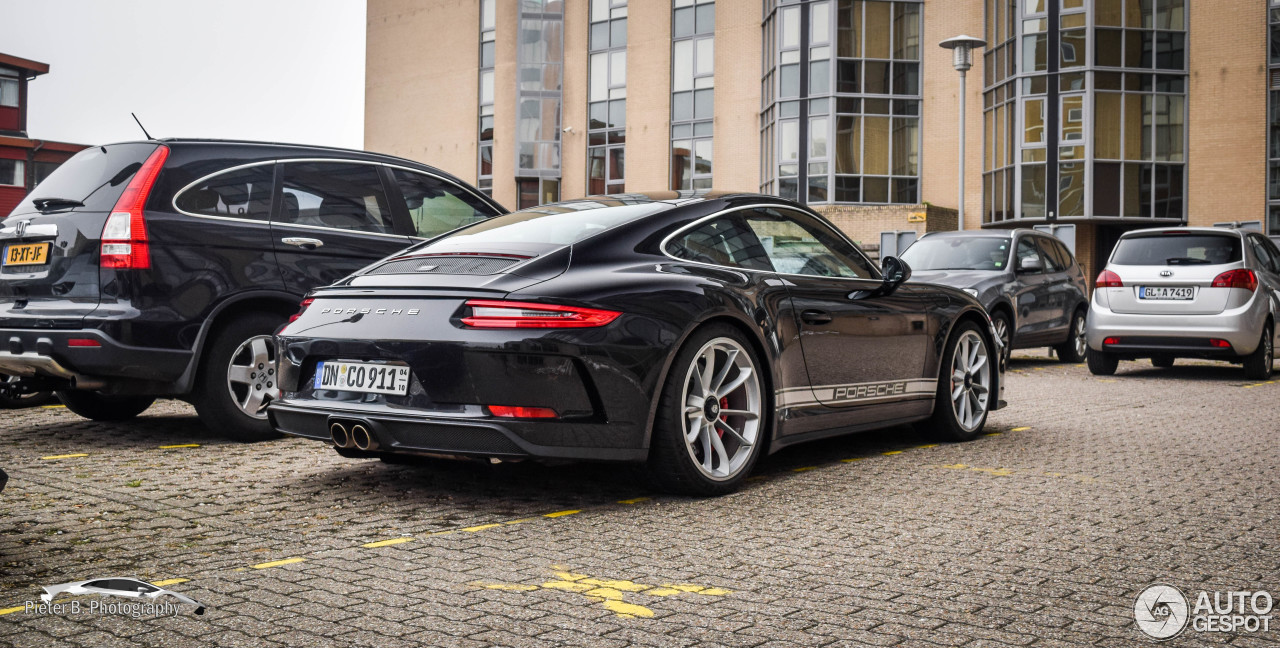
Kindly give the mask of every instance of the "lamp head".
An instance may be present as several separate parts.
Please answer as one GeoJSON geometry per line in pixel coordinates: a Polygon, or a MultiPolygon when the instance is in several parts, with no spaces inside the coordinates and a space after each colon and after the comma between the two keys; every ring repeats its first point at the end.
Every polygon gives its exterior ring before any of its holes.
{"type": "Polygon", "coordinates": [[[965,35],[946,39],[938,44],[943,48],[953,50],[953,65],[957,71],[964,72],[972,68],[973,63],[972,51],[977,48],[986,47],[986,42],[981,39],[965,35]]]}

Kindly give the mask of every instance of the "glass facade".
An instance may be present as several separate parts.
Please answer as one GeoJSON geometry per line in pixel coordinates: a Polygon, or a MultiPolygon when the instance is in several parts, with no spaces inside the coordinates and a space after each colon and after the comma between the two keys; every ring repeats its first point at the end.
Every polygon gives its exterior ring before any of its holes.
{"type": "Polygon", "coordinates": [[[715,0],[674,0],[672,6],[671,147],[671,190],[706,189],[712,186],[713,164],[713,146],[715,26],[715,0]]]}
{"type": "Polygon", "coordinates": [[[496,0],[481,0],[480,7],[479,96],[479,112],[477,188],[486,194],[492,196],[493,176],[492,162],[493,158],[494,82],[494,71],[496,51],[496,0]]]}
{"type": "Polygon", "coordinates": [[[922,3],[917,1],[862,0],[810,0],[786,2],[767,1],[765,7],[761,129],[762,191],[809,203],[918,203],[920,199],[920,144],[922,3]]]}
{"type": "Polygon", "coordinates": [[[590,0],[588,119],[587,193],[593,195],[621,193],[625,191],[625,149],[627,42],[627,0],[590,0]]]}
{"type": "Polygon", "coordinates": [[[1187,42],[1186,0],[985,0],[984,106],[983,224],[1022,219],[1073,218],[1147,218],[1181,221],[1185,219],[1187,42]]]}
{"type": "Polygon", "coordinates": [[[517,70],[516,173],[519,190],[519,207],[523,208],[559,200],[559,182],[561,175],[560,134],[563,67],[563,0],[520,0],[517,46],[517,70]]]}
{"type": "Polygon", "coordinates": [[[1267,207],[1266,230],[1269,235],[1274,236],[1280,235],[1280,0],[1262,0],[1267,3],[1268,23],[1268,138],[1267,207]]]}

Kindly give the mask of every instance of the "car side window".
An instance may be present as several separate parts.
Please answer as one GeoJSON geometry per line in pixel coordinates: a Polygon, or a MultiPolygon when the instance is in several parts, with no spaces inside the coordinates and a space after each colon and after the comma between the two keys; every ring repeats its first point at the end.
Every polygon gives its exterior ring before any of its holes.
{"type": "Polygon", "coordinates": [[[425,238],[431,238],[447,232],[497,215],[498,211],[472,194],[449,182],[432,176],[400,169],[392,169],[393,175],[403,197],[414,228],[414,235],[425,238]]]}
{"type": "Polygon", "coordinates": [[[779,273],[831,277],[874,279],[876,275],[867,260],[844,239],[816,219],[801,213],[764,208],[744,212],[745,222],[761,242],[775,270],[779,273]]]}
{"type": "Polygon", "coordinates": [[[284,164],[281,203],[278,218],[279,222],[367,232],[388,233],[395,232],[386,194],[376,165],[338,162],[293,162],[284,164]]]}
{"type": "Polygon", "coordinates": [[[1044,265],[1044,272],[1060,272],[1066,269],[1066,268],[1056,250],[1052,241],[1046,238],[1035,237],[1035,241],[1040,250],[1044,265]]]}
{"type": "Polygon", "coordinates": [[[1275,272],[1277,267],[1277,263],[1275,258],[1264,243],[1261,237],[1254,235],[1250,235],[1249,240],[1254,253],[1263,269],[1271,272],[1275,272]]]}
{"type": "Polygon", "coordinates": [[[218,174],[204,180],[180,193],[175,200],[175,205],[180,211],[198,215],[242,218],[265,221],[269,219],[274,176],[274,164],[264,164],[218,174]]]}
{"type": "MultiPolygon", "coordinates": [[[[1040,256],[1036,247],[1030,237],[1024,237],[1019,240],[1016,246],[1015,251],[1016,258],[1014,266],[1015,270],[1021,270],[1024,260],[1040,259],[1040,256]]],[[[1043,260],[1041,263],[1043,269],[1043,260]]]]}
{"type": "Polygon", "coordinates": [[[680,235],[669,242],[666,248],[667,253],[681,259],[714,265],[769,271],[774,270],[758,237],[737,218],[727,216],[713,219],[680,235]]]}
{"type": "Polygon", "coordinates": [[[1273,268],[1275,272],[1280,273],[1280,250],[1270,238],[1264,237],[1259,237],[1259,239],[1264,248],[1267,249],[1270,254],[1273,261],[1273,268]]]}

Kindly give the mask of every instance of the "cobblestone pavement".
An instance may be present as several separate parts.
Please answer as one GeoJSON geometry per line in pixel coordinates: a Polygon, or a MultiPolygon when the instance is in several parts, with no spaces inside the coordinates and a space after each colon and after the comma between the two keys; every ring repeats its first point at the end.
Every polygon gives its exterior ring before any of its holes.
{"type": "MultiPolygon", "coordinates": [[[[187,405],[162,402],[130,424],[93,424],[57,407],[1,412],[0,464],[12,477],[0,500],[0,645],[27,646],[768,646],[1131,646],[1152,644],[1135,627],[1132,608],[1138,591],[1156,581],[1195,591],[1266,589],[1280,597],[1280,443],[1280,383],[1246,383],[1238,366],[1181,363],[1171,371],[1125,362],[1114,378],[1093,378],[1084,367],[1025,357],[1012,363],[1005,409],[991,416],[988,435],[970,443],[934,445],[905,427],[793,448],[767,459],[742,493],[701,501],[654,494],[617,466],[532,464],[392,466],[376,461],[343,459],[319,444],[293,439],[250,445],[226,442],[202,428],[187,405]],[[139,576],[208,604],[207,614],[138,619],[108,614],[39,615],[26,611],[43,585],[108,576],[139,576]]],[[[1276,645],[1280,632],[1197,634],[1188,629],[1170,645],[1276,645]]]]}

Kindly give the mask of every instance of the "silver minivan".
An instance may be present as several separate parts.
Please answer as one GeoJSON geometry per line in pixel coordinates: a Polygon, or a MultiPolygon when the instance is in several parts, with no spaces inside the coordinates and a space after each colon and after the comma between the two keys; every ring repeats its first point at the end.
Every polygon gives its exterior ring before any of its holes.
{"type": "Polygon", "coordinates": [[[1155,367],[1171,367],[1176,358],[1208,358],[1244,364],[1246,378],[1265,381],[1272,373],[1277,317],[1280,312],[1280,252],[1272,241],[1257,233],[1243,230],[1205,227],[1139,229],[1125,234],[1119,240],[1105,269],[1098,276],[1087,322],[1088,366],[1093,375],[1112,375],[1121,360],[1149,358],[1155,367]]]}

